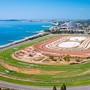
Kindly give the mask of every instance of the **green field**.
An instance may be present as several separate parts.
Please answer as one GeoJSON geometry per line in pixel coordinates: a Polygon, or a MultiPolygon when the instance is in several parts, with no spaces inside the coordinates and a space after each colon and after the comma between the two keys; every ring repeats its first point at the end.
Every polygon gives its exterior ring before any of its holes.
{"type": "Polygon", "coordinates": [[[6,63],[10,64],[14,66],[20,67],[31,68],[35,68],[48,71],[48,72],[50,71],[54,71],[52,70],[57,71],[57,70],[60,71],[64,71],[66,72],[56,74],[44,75],[28,74],[18,73],[14,71],[7,70],[7,69],[1,66],[0,67],[0,75],[3,75],[1,76],[0,76],[0,80],[6,81],[19,84],[31,85],[36,86],[51,86],[55,85],[59,86],[63,83],[66,83],[66,85],[71,86],[85,85],[89,85],[90,83],[90,62],[85,63],[81,64],[69,65],[44,65],[29,63],[23,62],[16,60],[11,57],[12,53],[16,51],[17,50],[30,46],[31,46],[37,43],[48,39],[52,37],[53,37],[55,36],[51,36],[45,37],[47,36],[43,37],[42,37],[31,41],[24,44],[19,45],[12,48],[10,48],[6,50],[1,51],[0,54],[0,61],[6,63]],[[15,78],[17,79],[12,79],[9,77],[15,78]],[[5,77],[6,76],[8,77],[5,77]]]}

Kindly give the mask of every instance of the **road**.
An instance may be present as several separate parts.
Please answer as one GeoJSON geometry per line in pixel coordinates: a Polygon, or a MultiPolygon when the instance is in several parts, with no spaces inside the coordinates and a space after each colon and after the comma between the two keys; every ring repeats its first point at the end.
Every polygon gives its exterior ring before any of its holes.
{"type": "MultiPolygon", "coordinates": [[[[47,88],[43,87],[37,87],[31,86],[21,85],[10,83],[4,81],[0,81],[0,86],[2,86],[10,88],[17,90],[52,90],[52,87],[47,88]]],[[[90,86],[79,86],[77,87],[68,87],[67,90],[90,90],[90,86]]],[[[60,90],[60,88],[57,88],[57,90],[60,90]]]]}
{"type": "Polygon", "coordinates": [[[25,41],[17,43],[14,44],[7,47],[4,47],[0,48],[0,51],[2,51],[13,47],[27,43],[32,41],[33,40],[38,40],[40,38],[46,37],[51,35],[49,34],[50,35],[46,35],[42,37],[38,37],[34,39],[32,39],[25,41]]]}

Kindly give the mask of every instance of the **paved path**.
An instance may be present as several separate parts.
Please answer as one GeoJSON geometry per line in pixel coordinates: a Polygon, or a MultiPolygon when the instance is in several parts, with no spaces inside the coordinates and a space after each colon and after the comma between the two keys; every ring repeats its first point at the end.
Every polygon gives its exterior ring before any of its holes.
{"type": "MultiPolygon", "coordinates": [[[[4,86],[10,88],[12,88],[18,90],[52,90],[52,87],[48,88],[42,87],[38,87],[30,86],[22,85],[14,84],[2,81],[0,81],[0,86],[4,86]]],[[[68,90],[90,90],[90,86],[80,86],[76,87],[70,87],[66,89],[68,90]]],[[[60,88],[57,88],[57,90],[60,90],[60,88]]]]}

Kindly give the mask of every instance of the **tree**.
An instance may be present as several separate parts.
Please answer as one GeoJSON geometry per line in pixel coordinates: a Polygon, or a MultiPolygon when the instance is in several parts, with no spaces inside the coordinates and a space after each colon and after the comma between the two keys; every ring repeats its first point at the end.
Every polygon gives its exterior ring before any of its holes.
{"type": "Polygon", "coordinates": [[[64,60],[68,62],[70,61],[70,56],[68,55],[64,57],[64,60]]]}
{"type": "Polygon", "coordinates": [[[49,56],[49,58],[53,61],[54,61],[54,57],[53,56],[49,56]]]}
{"type": "Polygon", "coordinates": [[[57,90],[56,85],[55,87],[54,85],[53,90],[57,90]]]}
{"type": "Polygon", "coordinates": [[[66,90],[66,85],[63,83],[62,87],[61,85],[61,90],[66,90]]]}

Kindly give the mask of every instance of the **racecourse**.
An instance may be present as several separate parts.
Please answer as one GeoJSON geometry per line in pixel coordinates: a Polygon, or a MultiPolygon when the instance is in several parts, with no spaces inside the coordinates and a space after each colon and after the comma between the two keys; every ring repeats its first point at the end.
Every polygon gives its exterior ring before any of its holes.
{"type": "MultiPolygon", "coordinates": [[[[44,86],[49,87],[54,85],[58,86],[62,85],[63,82],[66,83],[67,86],[73,86],[86,85],[90,85],[90,62],[85,63],[81,64],[71,65],[60,65],[62,66],[54,65],[43,65],[30,63],[22,62],[12,58],[12,53],[14,53],[14,52],[23,48],[25,48],[29,46],[32,46],[50,38],[54,37],[55,36],[50,36],[46,37],[47,36],[43,37],[33,40],[29,42],[29,41],[25,43],[21,44],[17,46],[13,46],[13,47],[7,49],[0,52],[0,57],[1,61],[0,64],[2,61],[5,65],[6,62],[7,64],[18,68],[31,69],[39,69],[43,71],[48,72],[59,71],[59,73],[55,74],[54,73],[50,73],[50,75],[43,73],[45,74],[26,74],[18,72],[11,70],[8,69],[3,66],[0,66],[0,80],[3,81],[1,80],[13,83],[26,85],[35,86],[40,86],[40,87],[44,86]]],[[[30,90],[34,90],[36,89],[32,89],[30,90]]],[[[38,90],[37,88],[36,90],[38,90]]]]}

